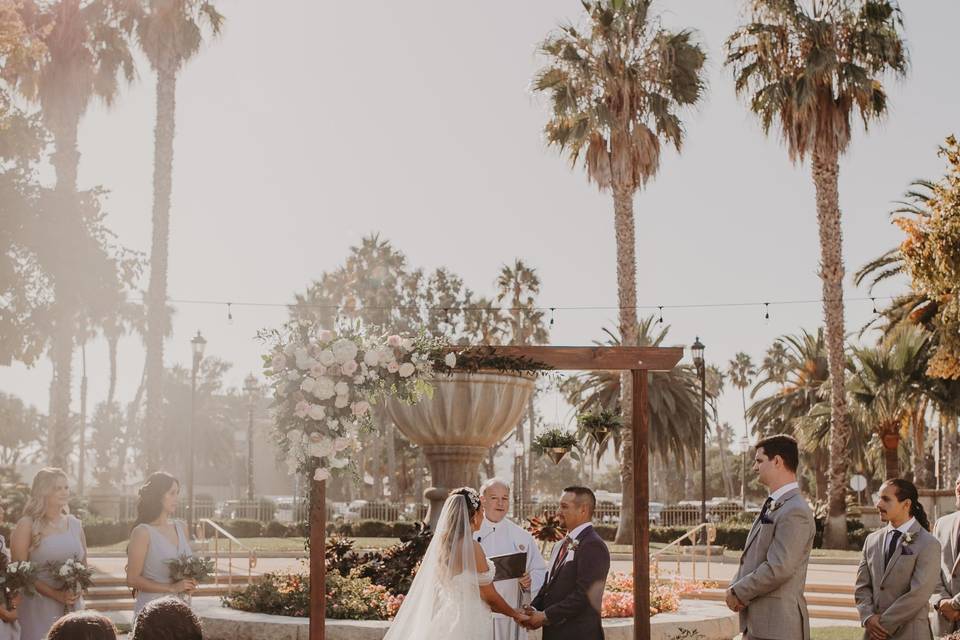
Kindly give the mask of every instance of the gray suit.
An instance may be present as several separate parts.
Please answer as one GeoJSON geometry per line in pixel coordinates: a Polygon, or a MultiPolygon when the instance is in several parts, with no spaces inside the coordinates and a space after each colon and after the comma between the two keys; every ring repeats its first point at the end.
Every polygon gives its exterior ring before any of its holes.
{"type": "MultiPolygon", "coordinates": [[[[958,549],[958,535],[960,535],[960,511],[938,518],[934,526],[933,534],[940,543],[942,549],[939,576],[930,604],[935,605],[940,601],[944,599],[952,600],[956,608],[960,609],[960,549],[958,549]]],[[[930,615],[935,637],[942,637],[960,629],[960,624],[956,624],[949,621],[944,617],[935,612],[930,615]]]]}
{"type": "Polygon", "coordinates": [[[804,590],[808,561],[815,533],[814,515],[806,501],[797,489],[792,489],[773,504],[763,519],[757,518],[748,536],[737,573],[731,584],[734,594],[747,607],[740,612],[740,628],[751,639],[790,640],[810,640],[810,629],[804,590]]]}
{"type": "MultiPolygon", "coordinates": [[[[872,533],[866,539],[856,581],[855,600],[862,625],[873,615],[880,614],[880,625],[891,634],[891,640],[930,640],[932,636],[928,615],[929,601],[938,581],[940,561],[940,542],[915,522],[907,532],[914,538],[908,545],[905,536],[901,537],[889,562],[884,566],[886,527],[872,533]]],[[[865,631],[863,638],[869,640],[869,633],[865,631]]]]}

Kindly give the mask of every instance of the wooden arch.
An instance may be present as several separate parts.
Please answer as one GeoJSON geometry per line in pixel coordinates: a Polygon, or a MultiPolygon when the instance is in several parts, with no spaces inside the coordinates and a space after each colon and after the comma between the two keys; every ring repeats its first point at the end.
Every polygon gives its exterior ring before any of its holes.
{"type": "MultiPolygon", "coordinates": [[[[650,638],[649,575],[649,493],[648,478],[649,450],[648,371],[671,371],[683,356],[683,348],[622,347],[497,346],[488,348],[490,355],[527,359],[554,370],[587,371],[631,371],[633,386],[632,406],[634,517],[633,572],[634,576],[634,640],[650,638]]],[[[310,515],[310,640],[325,640],[325,588],[315,588],[325,584],[326,504],[326,482],[313,482],[310,515]]],[[[456,351],[469,350],[471,347],[460,347],[456,351]]]]}

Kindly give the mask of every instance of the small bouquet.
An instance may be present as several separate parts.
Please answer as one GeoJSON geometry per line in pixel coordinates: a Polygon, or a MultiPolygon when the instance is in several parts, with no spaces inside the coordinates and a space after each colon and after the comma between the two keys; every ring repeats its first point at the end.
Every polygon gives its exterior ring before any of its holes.
{"type": "MultiPolygon", "coordinates": [[[[93,570],[75,558],[69,558],[65,561],[50,563],[50,568],[53,579],[58,582],[60,589],[70,591],[79,597],[84,592],[88,590],[93,584],[92,578],[93,570]]],[[[64,614],[69,613],[76,605],[64,605],[64,614]]]]}
{"type": "MultiPolygon", "coordinates": [[[[192,580],[199,583],[209,580],[214,570],[215,563],[212,559],[193,556],[182,555],[177,558],[166,561],[166,563],[170,568],[170,574],[171,582],[174,583],[184,580],[192,580]]],[[[187,594],[186,599],[188,603],[193,599],[187,594]]]]}
{"type": "Polygon", "coordinates": [[[38,569],[31,562],[22,561],[20,562],[10,562],[0,572],[0,601],[9,604],[12,598],[19,593],[24,593],[31,595],[35,593],[35,583],[38,569]]]}

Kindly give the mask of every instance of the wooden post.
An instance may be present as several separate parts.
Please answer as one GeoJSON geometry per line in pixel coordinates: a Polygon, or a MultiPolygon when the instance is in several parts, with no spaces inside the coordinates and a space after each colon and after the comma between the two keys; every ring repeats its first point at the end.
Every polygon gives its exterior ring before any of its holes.
{"type": "Polygon", "coordinates": [[[325,640],[325,566],[326,520],[325,481],[316,481],[310,480],[312,487],[311,493],[310,520],[310,613],[309,640],[325,640]]]}
{"type": "Polygon", "coordinates": [[[648,416],[647,371],[633,369],[632,373],[633,391],[632,403],[633,415],[632,433],[633,438],[634,518],[633,549],[634,596],[634,640],[645,640],[650,638],[650,588],[649,565],[649,545],[648,444],[649,427],[648,416]]]}

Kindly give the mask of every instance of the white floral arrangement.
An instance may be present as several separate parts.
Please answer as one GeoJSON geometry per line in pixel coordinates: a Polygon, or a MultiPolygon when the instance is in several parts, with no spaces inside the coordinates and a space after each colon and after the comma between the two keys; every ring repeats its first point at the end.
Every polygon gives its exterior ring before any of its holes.
{"type": "Polygon", "coordinates": [[[38,569],[34,564],[28,561],[20,561],[18,562],[11,562],[6,565],[5,571],[0,572],[0,591],[5,589],[11,593],[24,593],[30,595],[35,593],[35,583],[38,569]]]}
{"type": "Polygon", "coordinates": [[[359,433],[373,426],[372,406],[388,395],[412,404],[432,392],[431,381],[436,368],[451,370],[456,364],[456,357],[442,340],[425,336],[393,335],[366,336],[353,329],[336,332],[307,325],[292,325],[285,333],[275,332],[261,333],[261,338],[271,345],[264,357],[265,371],[274,392],[275,436],[290,472],[312,473],[314,480],[327,480],[334,474],[355,472],[352,454],[359,451],[359,433]]]}
{"type": "MultiPolygon", "coordinates": [[[[52,576],[59,585],[60,589],[72,592],[78,597],[93,585],[92,576],[94,571],[89,567],[75,558],[69,558],[61,562],[51,562],[49,566],[52,576]]],[[[69,613],[75,606],[65,605],[63,613],[69,613]]]]}

